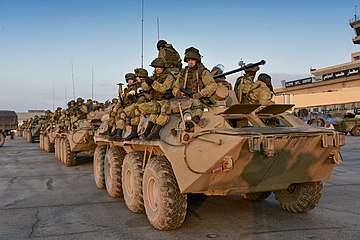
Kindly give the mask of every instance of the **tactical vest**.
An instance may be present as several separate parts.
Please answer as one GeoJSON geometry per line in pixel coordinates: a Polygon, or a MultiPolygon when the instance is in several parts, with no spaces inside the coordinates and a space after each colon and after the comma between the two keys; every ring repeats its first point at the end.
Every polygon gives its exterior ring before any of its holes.
{"type": "Polygon", "coordinates": [[[125,89],[123,94],[124,96],[123,100],[124,106],[132,105],[131,104],[135,102],[136,102],[136,96],[134,95],[128,95],[129,92],[133,90],[136,92],[137,88],[137,86],[135,82],[134,84],[126,86],[128,87],[126,88],[125,89]]]}
{"type": "Polygon", "coordinates": [[[171,69],[173,67],[181,68],[181,64],[182,65],[179,61],[178,53],[176,51],[173,47],[164,47],[165,53],[165,57],[170,64],[171,69]]]}
{"type": "Polygon", "coordinates": [[[180,87],[186,88],[186,89],[190,90],[193,94],[198,93],[202,90],[205,86],[202,80],[202,74],[205,69],[206,71],[206,69],[203,64],[199,63],[197,63],[197,67],[194,69],[192,69],[188,67],[187,66],[183,72],[182,70],[179,80],[180,87]]]}
{"type": "MultiPolygon", "coordinates": [[[[159,75],[156,75],[156,73],[153,77],[153,80],[161,84],[163,84],[165,81],[169,73],[170,74],[166,69],[164,72],[159,75]]],[[[157,100],[157,101],[165,99],[163,96],[163,93],[158,92],[156,91],[152,88],[150,91],[151,100],[157,100]]]]}

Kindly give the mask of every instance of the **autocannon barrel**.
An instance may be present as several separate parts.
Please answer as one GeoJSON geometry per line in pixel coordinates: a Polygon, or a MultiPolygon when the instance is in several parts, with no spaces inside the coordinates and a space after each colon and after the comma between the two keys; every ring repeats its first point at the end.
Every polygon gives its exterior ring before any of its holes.
{"type": "Polygon", "coordinates": [[[265,60],[261,60],[261,61],[254,63],[248,64],[244,66],[227,72],[219,74],[213,76],[214,80],[216,78],[220,78],[237,72],[241,71],[257,66],[261,65],[265,65],[266,61],[265,60]]]}

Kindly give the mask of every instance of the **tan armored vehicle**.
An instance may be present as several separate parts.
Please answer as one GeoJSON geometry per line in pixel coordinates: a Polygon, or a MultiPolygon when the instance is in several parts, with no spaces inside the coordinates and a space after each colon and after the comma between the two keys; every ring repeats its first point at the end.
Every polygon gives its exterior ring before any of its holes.
{"type": "Polygon", "coordinates": [[[299,213],[306,212],[314,208],[319,202],[323,189],[323,181],[329,179],[335,165],[342,162],[339,151],[344,144],[344,134],[329,129],[310,126],[286,111],[294,105],[275,105],[264,106],[249,104],[239,104],[233,90],[224,95],[221,90],[214,99],[213,104],[208,106],[204,112],[205,126],[200,127],[192,121],[191,116],[182,112],[189,103],[189,99],[172,99],[170,103],[174,112],[166,126],[160,132],[161,140],[157,141],[138,140],[118,142],[111,142],[96,135],[94,138],[97,145],[94,156],[94,177],[97,188],[106,189],[111,197],[123,197],[128,208],[135,213],[146,212],[147,217],[152,226],[160,230],[168,230],[180,227],[185,218],[187,206],[187,194],[202,193],[208,195],[222,195],[239,194],[249,201],[265,200],[272,192],[283,209],[290,212],[299,213]]]}
{"type": "Polygon", "coordinates": [[[45,125],[44,127],[40,132],[40,138],[39,136],[40,144],[40,148],[47,152],[54,152],[55,150],[55,141],[58,130],[58,128],[52,123],[45,125]]]}
{"type": "Polygon", "coordinates": [[[82,153],[94,153],[96,146],[93,137],[95,132],[99,127],[101,123],[101,118],[104,114],[104,112],[96,111],[87,114],[87,119],[77,121],[73,124],[71,129],[67,131],[61,131],[57,133],[54,141],[55,147],[55,157],[62,162],[65,166],[75,166],[76,162],[77,154],[82,153]]]}
{"type": "Polygon", "coordinates": [[[41,126],[37,120],[36,119],[32,119],[34,120],[30,121],[26,128],[24,129],[23,136],[27,142],[28,141],[29,143],[33,143],[38,140],[39,140],[40,134],[40,130],[41,126]]]}

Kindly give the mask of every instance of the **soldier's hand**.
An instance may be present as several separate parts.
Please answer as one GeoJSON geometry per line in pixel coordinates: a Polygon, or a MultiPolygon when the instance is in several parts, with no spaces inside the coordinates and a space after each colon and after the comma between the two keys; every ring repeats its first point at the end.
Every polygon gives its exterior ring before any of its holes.
{"type": "Polygon", "coordinates": [[[200,99],[202,97],[201,93],[195,93],[194,95],[193,93],[193,98],[196,99],[200,99]]]}
{"type": "Polygon", "coordinates": [[[152,86],[153,82],[153,81],[154,80],[149,77],[148,76],[145,80],[146,83],[149,87],[152,86]]]}
{"type": "Polygon", "coordinates": [[[135,95],[136,94],[135,90],[132,90],[127,94],[131,95],[135,95]]]}
{"type": "Polygon", "coordinates": [[[138,88],[136,92],[138,93],[136,94],[140,94],[143,90],[142,88],[138,88]]]}

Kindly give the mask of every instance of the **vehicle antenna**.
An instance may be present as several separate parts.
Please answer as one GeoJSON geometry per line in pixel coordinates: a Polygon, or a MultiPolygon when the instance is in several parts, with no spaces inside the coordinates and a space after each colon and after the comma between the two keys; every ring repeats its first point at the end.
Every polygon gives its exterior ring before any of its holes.
{"type": "Polygon", "coordinates": [[[159,17],[157,17],[157,28],[158,38],[158,42],[160,38],[159,35],[160,37],[160,33],[159,30],[160,32],[159,23],[159,17]]]}
{"type": "Polygon", "coordinates": [[[143,69],[143,57],[144,59],[143,52],[143,48],[144,42],[143,44],[144,40],[143,37],[144,33],[143,33],[144,28],[143,24],[144,24],[143,16],[144,10],[144,0],[142,0],[141,11],[142,11],[141,14],[142,17],[141,22],[141,66],[143,69]]]}
{"type": "Polygon", "coordinates": [[[91,97],[92,101],[94,98],[93,85],[93,79],[94,73],[93,75],[94,72],[92,67],[92,86],[91,97]]]}
{"type": "Polygon", "coordinates": [[[73,65],[73,61],[71,61],[71,65],[72,75],[72,79],[73,93],[73,99],[75,99],[75,87],[74,80],[73,65]]]}

